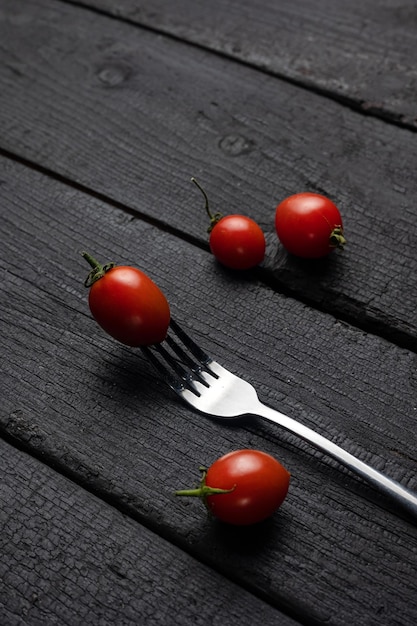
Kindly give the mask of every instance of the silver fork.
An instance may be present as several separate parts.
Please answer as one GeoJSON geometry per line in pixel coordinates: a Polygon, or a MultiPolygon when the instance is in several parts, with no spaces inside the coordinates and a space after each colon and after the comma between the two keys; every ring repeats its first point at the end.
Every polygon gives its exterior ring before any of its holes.
{"type": "Polygon", "coordinates": [[[187,403],[200,412],[218,418],[235,418],[252,415],[261,417],[277,424],[308,442],[322,452],[335,459],[389,496],[392,500],[413,516],[417,518],[417,495],[407,489],[397,482],[368,465],[323,436],[293,419],[265,405],[259,401],[256,391],[252,385],[224,368],[201,349],[177,323],[171,319],[170,327],[171,331],[163,343],[148,347],[143,347],[142,352],[157,369],[167,384],[187,403]]]}

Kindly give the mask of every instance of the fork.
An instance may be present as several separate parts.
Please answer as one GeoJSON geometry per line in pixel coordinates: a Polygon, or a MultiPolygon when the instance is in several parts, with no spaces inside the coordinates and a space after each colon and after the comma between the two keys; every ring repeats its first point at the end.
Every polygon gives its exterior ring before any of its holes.
{"type": "Polygon", "coordinates": [[[258,398],[255,388],[248,382],[232,373],[210,357],[172,318],[169,326],[171,331],[162,343],[140,348],[143,353],[159,372],[165,382],[187,403],[200,412],[216,418],[232,419],[247,416],[259,416],[277,424],[306,441],[322,452],[333,458],[390,497],[393,502],[417,518],[417,495],[407,489],[399,483],[373,468],[320,434],[284,414],[265,405],[258,398]]]}

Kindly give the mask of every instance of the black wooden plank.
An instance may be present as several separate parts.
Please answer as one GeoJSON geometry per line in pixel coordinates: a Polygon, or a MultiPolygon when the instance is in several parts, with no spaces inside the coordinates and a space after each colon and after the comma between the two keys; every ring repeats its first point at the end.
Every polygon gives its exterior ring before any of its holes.
{"type": "Polygon", "coordinates": [[[279,0],[245,0],[241,2],[216,0],[209,3],[199,0],[190,3],[185,0],[156,0],[151,4],[134,0],[83,0],[81,3],[221,53],[342,100],[368,113],[384,117],[416,128],[417,123],[415,67],[417,63],[416,46],[417,16],[415,4],[369,0],[279,0]]]}
{"type": "Polygon", "coordinates": [[[0,440],[0,464],[2,479],[0,485],[1,545],[0,575],[2,582],[0,589],[0,620],[3,626],[46,624],[70,624],[74,626],[89,624],[112,625],[166,625],[228,622],[232,619],[249,626],[260,620],[267,625],[295,626],[295,622],[207,567],[197,562],[182,551],[101,501],[44,465],[0,440]]]}
{"type": "Polygon", "coordinates": [[[29,0],[18,5],[10,0],[3,0],[0,15],[1,65],[0,122],[2,126],[0,149],[17,154],[129,207],[132,212],[160,222],[204,244],[207,223],[200,196],[189,180],[190,175],[198,176],[212,198],[212,206],[225,212],[244,211],[258,220],[267,233],[269,248],[266,263],[269,285],[391,338],[416,350],[417,344],[417,320],[415,312],[417,259],[414,199],[417,193],[415,170],[417,151],[415,134],[354,113],[338,104],[241,65],[94,12],[50,0],[29,0]],[[334,256],[326,265],[301,265],[286,256],[278,244],[272,223],[276,203],[288,195],[305,189],[327,193],[340,207],[345,219],[348,247],[345,255],[334,256]]]}
{"type": "Polygon", "coordinates": [[[416,491],[416,355],[341,323],[294,300],[275,294],[254,278],[234,276],[221,270],[207,253],[118,210],[15,163],[1,159],[0,194],[1,235],[0,350],[5,357],[0,364],[0,428],[3,435],[131,515],[135,519],[252,592],[307,624],[375,624],[410,626],[416,622],[416,527],[391,510],[386,499],[276,427],[259,422],[228,426],[197,415],[172,397],[139,355],[107,338],[90,318],[83,281],[86,269],[77,250],[87,248],[101,258],[137,264],[150,274],[167,294],[175,314],[220,361],[253,382],[264,401],[300,419],[416,491]],[[246,447],[260,448],[280,459],[292,473],[291,491],[281,510],[260,529],[232,530],[208,521],[199,503],[175,500],[174,490],[196,483],[199,464],[208,464],[226,451],[246,447]]]}

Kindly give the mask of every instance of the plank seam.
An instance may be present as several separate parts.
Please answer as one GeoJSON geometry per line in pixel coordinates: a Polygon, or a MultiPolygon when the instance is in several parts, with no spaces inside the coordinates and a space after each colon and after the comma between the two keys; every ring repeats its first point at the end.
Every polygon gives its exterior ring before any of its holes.
{"type": "Polygon", "coordinates": [[[2,429],[2,439],[17,450],[26,453],[82,489],[148,530],[181,550],[198,562],[208,567],[246,591],[266,604],[278,610],[294,620],[298,621],[301,626],[322,626],[321,620],[316,620],[297,605],[292,606],[283,595],[279,598],[280,601],[273,602],[267,593],[234,575],[227,567],[220,567],[213,557],[201,558],[200,554],[187,544],[185,536],[183,541],[181,537],[162,525],[149,523],[148,519],[140,514],[129,504],[128,499],[125,503],[119,496],[112,496],[109,492],[86,479],[80,473],[56,459],[46,450],[38,450],[2,429]]]}
{"type": "Polygon", "coordinates": [[[123,16],[113,14],[105,10],[90,6],[79,0],[60,0],[62,3],[94,13],[117,21],[167,38],[180,43],[185,44],[212,54],[223,59],[226,59],[245,67],[299,88],[339,104],[360,115],[373,118],[399,128],[408,130],[413,133],[417,133],[417,119],[409,118],[403,114],[396,113],[362,99],[356,99],[352,97],[342,95],[328,89],[323,88],[310,81],[303,81],[269,69],[260,65],[255,65],[232,54],[211,48],[190,39],[185,39],[164,29],[160,29],[135,21],[123,16]]]}
{"type": "MultiPolygon", "coordinates": [[[[360,330],[378,337],[402,349],[417,353],[417,338],[406,331],[395,327],[395,320],[386,315],[384,319],[375,319],[365,312],[358,310],[356,315],[341,312],[348,310],[350,307],[340,306],[340,299],[332,301],[328,299],[321,305],[319,301],[303,296],[300,292],[293,289],[275,277],[269,269],[258,267],[252,270],[255,278],[275,292],[294,299],[318,311],[331,315],[340,321],[360,330]]],[[[65,176],[0,147],[0,156],[16,162],[47,177],[119,210],[135,219],[139,219],[163,232],[170,234],[206,252],[210,252],[209,243],[189,234],[185,233],[167,222],[163,222],[137,210],[105,194],[94,190],[65,176]]]]}

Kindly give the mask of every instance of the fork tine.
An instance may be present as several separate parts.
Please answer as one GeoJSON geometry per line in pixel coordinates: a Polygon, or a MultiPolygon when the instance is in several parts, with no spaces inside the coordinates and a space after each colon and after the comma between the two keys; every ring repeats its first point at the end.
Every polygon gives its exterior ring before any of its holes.
{"type": "Polygon", "coordinates": [[[178,339],[178,341],[173,337],[168,335],[163,343],[141,348],[143,353],[160,373],[167,384],[175,391],[179,393],[187,389],[199,397],[201,395],[194,383],[198,382],[209,388],[207,380],[200,374],[204,370],[215,378],[219,377],[210,369],[209,365],[212,360],[181,328],[172,318],[170,324],[171,329],[178,339]],[[168,349],[163,344],[167,344],[168,349]]]}
{"type": "Polygon", "coordinates": [[[193,379],[190,371],[183,367],[181,363],[160,343],[151,347],[142,347],[142,351],[145,355],[157,369],[164,379],[175,392],[180,392],[186,388],[200,396],[193,383],[193,379]],[[159,354],[161,359],[158,358],[155,353],[159,354]]]}
{"type": "Polygon", "coordinates": [[[179,325],[176,321],[171,318],[170,325],[173,331],[184,345],[198,361],[202,367],[212,375],[217,378],[217,375],[210,369],[209,365],[212,360],[207,353],[200,348],[191,338],[179,325]]]}
{"type": "Polygon", "coordinates": [[[199,371],[200,367],[191,357],[172,337],[168,335],[165,340],[165,341],[172,350],[179,358],[181,362],[182,362],[195,372],[199,371]]]}

